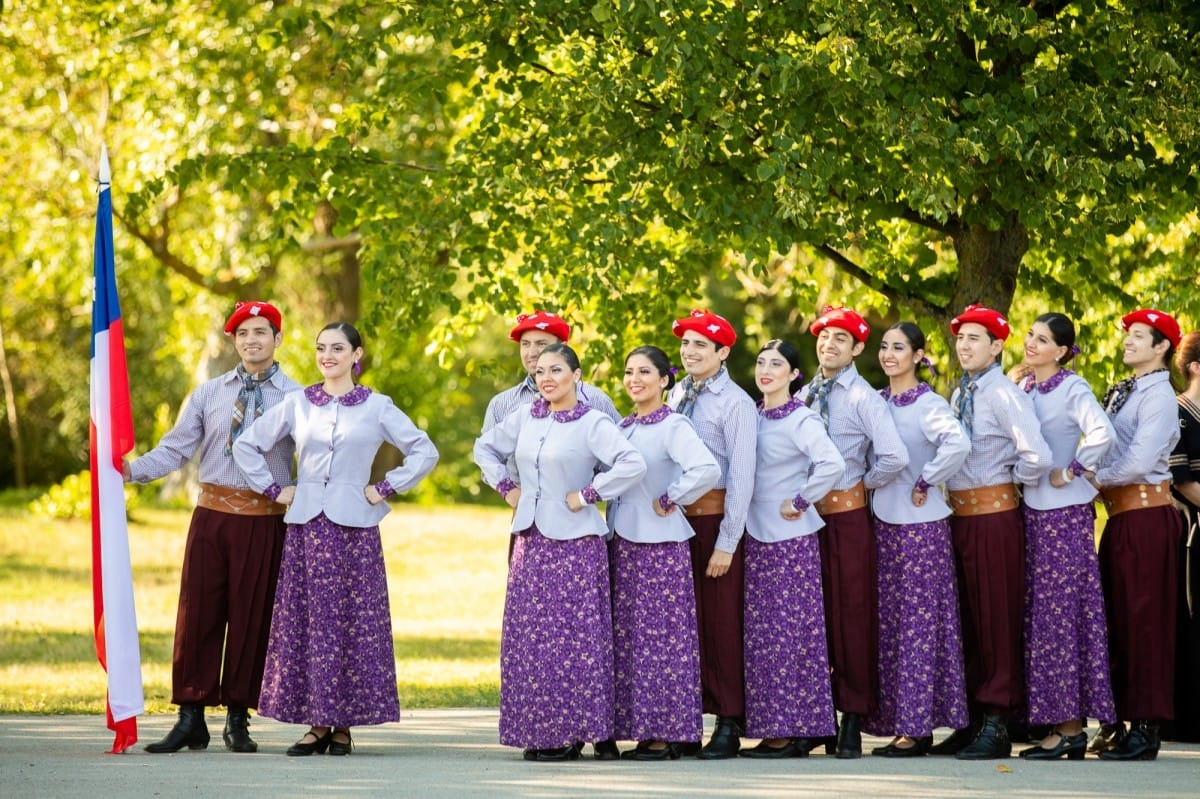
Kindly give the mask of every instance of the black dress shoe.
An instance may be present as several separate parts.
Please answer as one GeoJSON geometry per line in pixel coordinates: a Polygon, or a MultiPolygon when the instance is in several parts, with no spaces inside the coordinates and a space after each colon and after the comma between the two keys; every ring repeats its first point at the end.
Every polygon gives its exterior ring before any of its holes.
{"type": "Polygon", "coordinates": [[[621,754],[618,749],[616,742],[613,738],[593,743],[593,755],[596,760],[609,761],[620,759],[621,754]]]}
{"type": "Polygon", "coordinates": [[[784,745],[777,747],[771,747],[764,741],[750,749],[744,749],[739,752],[741,757],[756,759],[779,759],[799,757],[807,757],[810,749],[798,742],[809,740],[807,739],[790,738],[784,745]]]}
{"type": "Polygon", "coordinates": [[[681,757],[694,757],[698,756],[701,750],[701,743],[697,741],[690,742],[672,742],[677,749],[681,757]]]}
{"type": "Polygon", "coordinates": [[[1099,753],[1101,759],[1113,761],[1156,760],[1160,746],[1159,726],[1145,721],[1135,721],[1117,746],[1099,753]]]}
{"type": "Polygon", "coordinates": [[[1003,717],[994,715],[987,715],[984,719],[979,731],[974,740],[955,755],[958,760],[980,760],[1008,758],[1011,754],[1012,746],[1008,736],[1003,717]]]}
{"type": "Polygon", "coordinates": [[[1087,738],[1086,733],[1082,732],[1070,736],[1058,733],[1059,739],[1055,746],[1048,748],[1039,745],[1025,749],[1019,753],[1019,757],[1029,760],[1053,760],[1065,756],[1070,760],[1079,760],[1083,759],[1087,745],[1087,738]]]}
{"type": "Polygon", "coordinates": [[[743,733],[742,726],[740,720],[728,717],[718,717],[715,730],[708,743],[701,750],[697,756],[701,759],[708,760],[727,759],[737,756],[740,749],[740,737],[743,733]]]}
{"type": "Polygon", "coordinates": [[[559,748],[539,749],[536,751],[534,760],[538,762],[564,762],[576,760],[580,757],[580,750],[578,745],[574,744],[559,748]]]}
{"type": "Polygon", "coordinates": [[[1123,722],[1102,724],[1088,746],[1088,752],[1099,753],[1118,746],[1125,734],[1126,730],[1123,722]]]}
{"type": "Polygon", "coordinates": [[[938,756],[951,756],[955,755],[971,743],[977,735],[978,727],[973,723],[967,727],[957,729],[941,742],[930,747],[927,754],[938,756]]]}
{"type": "Polygon", "coordinates": [[[861,722],[861,716],[856,713],[843,713],[838,730],[835,753],[837,759],[856,759],[862,757],[861,722]]]}
{"type": "Polygon", "coordinates": [[[649,742],[640,742],[636,748],[623,752],[620,756],[622,760],[643,761],[658,761],[679,759],[681,755],[676,744],[668,743],[661,749],[650,748],[649,742]]]}
{"type": "Polygon", "coordinates": [[[180,705],[177,723],[162,740],[145,746],[145,751],[152,753],[172,753],[186,747],[191,750],[202,750],[208,747],[210,736],[204,717],[204,706],[195,704],[180,705]]]}
{"type": "Polygon", "coordinates": [[[314,754],[323,754],[330,745],[333,730],[327,729],[323,736],[319,736],[310,729],[302,738],[286,750],[286,754],[291,757],[308,756],[314,754]],[[311,741],[304,740],[311,737],[311,741]]]}
{"type": "Polygon", "coordinates": [[[538,749],[528,748],[523,750],[523,759],[527,761],[535,761],[538,749]]]}
{"type": "Polygon", "coordinates": [[[349,729],[342,730],[336,729],[331,733],[327,754],[335,756],[345,756],[350,754],[353,748],[352,738],[349,729]],[[345,741],[338,741],[339,736],[345,736],[345,741]]]}
{"type": "Polygon", "coordinates": [[[895,740],[885,746],[873,748],[871,755],[876,756],[895,758],[925,757],[932,743],[932,738],[931,737],[911,738],[912,745],[905,747],[897,746],[895,740]]]}
{"type": "Polygon", "coordinates": [[[223,739],[227,748],[233,752],[246,753],[258,752],[258,745],[249,735],[248,731],[249,723],[249,711],[245,708],[230,707],[228,710],[226,723],[223,733],[223,739]]]}

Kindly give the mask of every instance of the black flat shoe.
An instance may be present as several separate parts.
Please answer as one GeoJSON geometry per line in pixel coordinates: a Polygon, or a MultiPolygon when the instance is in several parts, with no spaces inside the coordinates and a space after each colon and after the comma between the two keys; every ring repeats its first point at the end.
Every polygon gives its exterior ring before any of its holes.
{"type": "Polygon", "coordinates": [[[309,756],[313,754],[323,754],[330,746],[332,731],[327,729],[324,735],[318,737],[316,733],[311,730],[305,733],[303,737],[290,747],[285,753],[289,756],[309,756]],[[308,737],[311,741],[305,742],[308,737]]]}
{"type": "Polygon", "coordinates": [[[593,756],[596,760],[607,761],[618,760],[621,755],[614,739],[607,739],[607,740],[599,741],[593,743],[593,756]]]}
{"type": "Polygon", "coordinates": [[[739,752],[739,756],[754,759],[780,759],[802,757],[807,757],[809,753],[809,748],[799,742],[809,740],[792,738],[783,745],[778,747],[770,747],[765,741],[750,749],[744,749],[739,752]]]}
{"type": "Polygon", "coordinates": [[[335,756],[345,756],[351,753],[353,746],[350,731],[347,729],[343,731],[334,731],[331,735],[327,754],[335,756]],[[336,738],[345,735],[345,741],[340,741],[336,738]]]}
{"type": "Polygon", "coordinates": [[[578,745],[574,744],[558,748],[540,749],[536,750],[534,760],[537,762],[564,762],[576,760],[580,757],[580,750],[578,745]]]}
{"type": "Polygon", "coordinates": [[[1088,743],[1086,733],[1081,732],[1070,736],[1058,732],[1059,739],[1055,746],[1049,748],[1045,748],[1039,745],[1025,749],[1019,753],[1019,757],[1029,760],[1053,760],[1065,756],[1070,760],[1082,760],[1088,743]]]}
{"type": "Polygon", "coordinates": [[[649,762],[654,761],[675,760],[680,758],[681,754],[676,745],[668,742],[662,749],[654,749],[642,742],[634,749],[626,751],[620,754],[621,759],[625,760],[649,762]]]}
{"type": "Polygon", "coordinates": [[[695,757],[699,755],[702,747],[701,743],[697,741],[691,742],[672,742],[682,757],[695,757]]]}
{"type": "Polygon", "coordinates": [[[957,729],[941,742],[929,748],[928,754],[936,756],[953,756],[968,746],[975,738],[979,728],[977,722],[974,721],[967,727],[957,729]]]}
{"type": "Polygon", "coordinates": [[[877,747],[872,750],[872,756],[895,758],[902,758],[923,757],[927,754],[932,742],[932,737],[910,739],[914,743],[907,747],[896,746],[896,741],[891,742],[885,746],[877,747]]]}

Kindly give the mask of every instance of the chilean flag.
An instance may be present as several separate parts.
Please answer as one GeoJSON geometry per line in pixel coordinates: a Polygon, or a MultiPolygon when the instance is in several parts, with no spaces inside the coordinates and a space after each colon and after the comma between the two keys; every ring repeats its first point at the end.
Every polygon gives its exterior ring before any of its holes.
{"type": "Polygon", "coordinates": [[[94,289],[90,383],[90,455],[94,620],[95,641],[99,662],[107,672],[106,725],[116,733],[111,753],[122,753],[137,742],[137,715],[145,709],[128,537],[122,459],[134,446],[133,422],[123,334],[115,276],[110,169],[106,147],[102,147],[99,171],[100,188],[94,251],[94,289]]]}

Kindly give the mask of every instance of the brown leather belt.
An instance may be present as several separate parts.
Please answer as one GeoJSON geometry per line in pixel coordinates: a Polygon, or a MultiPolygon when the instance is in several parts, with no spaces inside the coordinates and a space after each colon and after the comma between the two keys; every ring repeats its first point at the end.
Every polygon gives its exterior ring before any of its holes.
{"type": "Polygon", "coordinates": [[[1015,485],[1010,483],[972,489],[950,490],[950,505],[955,516],[976,516],[996,513],[1017,509],[1019,495],[1015,485]]]}
{"type": "Polygon", "coordinates": [[[725,489],[711,489],[691,504],[684,507],[684,511],[687,516],[716,515],[723,515],[725,511],[725,499],[726,493],[725,489]]]}
{"type": "Polygon", "coordinates": [[[1104,488],[1100,495],[1110,517],[1115,516],[1128,511],[1171,504],[1172,500],[1169,481],[1164,481],[1158,484],[1136,484],[1104,488]]]}
{"type": "Polygon", "coordinates": [[[831,491],[821,500],[813,503],[819,514],[824,517],[834,514],[855,510],[866,506],[866,493],[864,484],[860,481],[848,489],[831,491]]]}
{"type": "Polygon", "coordinates": [[[287,507],[248,489],[237,489],[209,483],[201,483],[197,505],[204,508],[233,514],[255,516],[282,515],[286,513],[287,507]]]}

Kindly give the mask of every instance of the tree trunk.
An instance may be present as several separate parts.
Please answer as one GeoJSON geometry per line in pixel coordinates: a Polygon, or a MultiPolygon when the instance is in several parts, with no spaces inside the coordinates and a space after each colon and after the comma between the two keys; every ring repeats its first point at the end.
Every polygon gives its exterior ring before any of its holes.
{"type": "Polygon", "coordinates": [[[6,356],[6,347],[4,329],[2,320],[0,320],[0,383],[3,387],[7,420],[13,447],[13,456],[15,483],[17,488],[26,488],[24,453],[19,424],[18,409],[16,404],[14,387],[6,356]]]}

